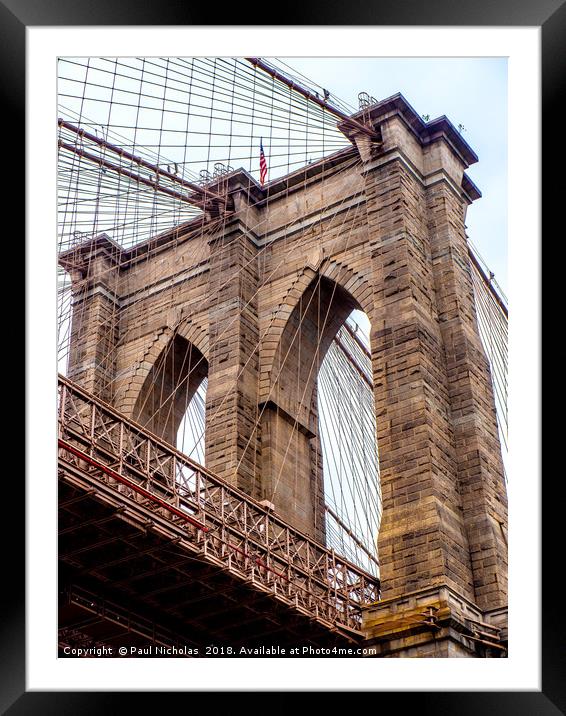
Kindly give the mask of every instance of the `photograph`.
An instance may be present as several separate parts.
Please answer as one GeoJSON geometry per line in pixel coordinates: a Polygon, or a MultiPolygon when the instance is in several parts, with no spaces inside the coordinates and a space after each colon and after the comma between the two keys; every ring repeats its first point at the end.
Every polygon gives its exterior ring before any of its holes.
{"type": "Polygon", "coordinates": [[[255,656],[453,657],[500,658],[507,657],[507,336],[506,263],[507,59],[499,58],[88,57],[58,58],[57,103],[59,454],[58,510],[59,654],[66,657],[255,656]]]}

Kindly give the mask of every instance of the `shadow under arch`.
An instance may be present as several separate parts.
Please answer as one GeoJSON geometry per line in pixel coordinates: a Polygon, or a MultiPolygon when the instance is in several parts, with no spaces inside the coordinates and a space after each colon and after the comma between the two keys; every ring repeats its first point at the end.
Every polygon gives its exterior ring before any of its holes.
{"type": "Polygon", "coordinates": [[[180,425],[191,401],[204,380],[208,375],[208,362],[200,350],[191,342],[176,332],[164,347],[148,372],[135,402],[132,418],[161,438],[175,446],[180,425]]]}

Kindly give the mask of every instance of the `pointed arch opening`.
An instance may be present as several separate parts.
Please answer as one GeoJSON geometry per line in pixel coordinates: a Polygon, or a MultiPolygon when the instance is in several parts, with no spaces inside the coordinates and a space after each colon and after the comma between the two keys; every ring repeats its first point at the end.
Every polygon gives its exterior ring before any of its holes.
{"type": "Polygon", "coordinates": [[[269,378],[269,394],[263,400],[262,441],[264,497],[274,504],[275,510],[295,526],[373,573],[377,572],[377,534],[380,512],[380,497],[375,414],[369,336],[369,319],[353,295],[333,280],[319,273],[310,283],[293,309],[282,331],[274,356],[269,378]]]}
{"type": "Polygon", "coordinates": [[[133,418],[155,434],[201,463],[204,459],[204,420],[205,398],[208,373],[208,362],[200,350],[193,343],[176,333],[162,351],[146,376],[134,407],[133,418]]]}

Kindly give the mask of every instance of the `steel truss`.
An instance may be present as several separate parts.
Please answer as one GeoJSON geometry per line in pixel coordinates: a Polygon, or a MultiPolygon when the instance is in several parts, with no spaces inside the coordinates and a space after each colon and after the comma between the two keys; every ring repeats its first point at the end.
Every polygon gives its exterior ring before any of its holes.
{"type": "Polygon", "coordinates": [[[205,563],[218,567],[301,613],[332,629],[340,628],[352,636],[361,635],[361,611],[363,606],[379,601],[379,580],[287,524],[244,493],[223,481],[169,445],[65,378],[59,377],[59,461],[63,479],[74,480],[77,475],[85,477],[85,489],[100,488],[123,501],[125,518],[132,505],[142,508],[156,521],[175,527],[183,543],[205,563]]]}

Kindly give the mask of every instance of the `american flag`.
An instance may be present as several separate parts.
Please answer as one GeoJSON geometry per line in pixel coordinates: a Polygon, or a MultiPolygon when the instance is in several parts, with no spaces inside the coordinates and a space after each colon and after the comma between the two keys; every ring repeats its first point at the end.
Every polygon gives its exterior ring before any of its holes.
{"type": "Polygon", "coordinates": [[[262,140],[261,138],[260,143],[260,183],[263,187],[267,174],[267,165],[264,152],[262,140]]]}

